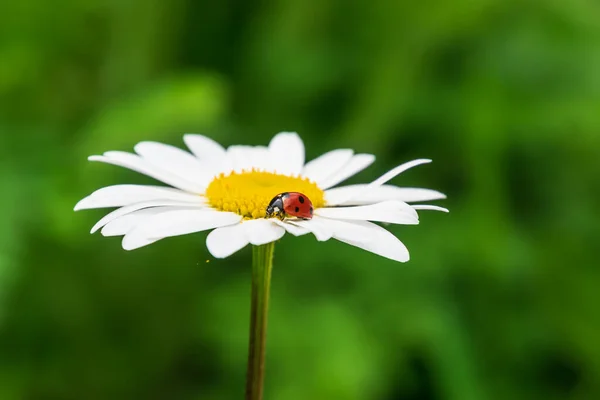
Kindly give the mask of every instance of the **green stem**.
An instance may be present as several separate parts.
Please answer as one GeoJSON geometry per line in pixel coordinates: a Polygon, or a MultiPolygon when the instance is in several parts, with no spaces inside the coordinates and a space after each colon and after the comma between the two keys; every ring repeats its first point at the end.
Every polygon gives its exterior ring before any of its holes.
{"type": "Polygon", "coordinates": [[[271,274],[274,249],[274,242],[259,246],[253,246],[251,302],[250,335],[246,387],[246,400],[262,400],[263,396],[263,387],[265,363],[265,358],[266,338],[269,298],[271,274]]]}

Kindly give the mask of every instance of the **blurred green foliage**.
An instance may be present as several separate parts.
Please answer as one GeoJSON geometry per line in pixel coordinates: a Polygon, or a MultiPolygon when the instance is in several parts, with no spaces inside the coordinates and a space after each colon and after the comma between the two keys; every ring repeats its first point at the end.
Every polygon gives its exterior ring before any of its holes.
{"type": "Polygon", "coordinates": [[[242,397],[247,343],[251,251],[246,249],[225,260],[212,260],[204,246],[205,233],[169,239],[130,253],[121,249],[119,239],[87,234],[103,210],[72,213],[76,201],[105,184],[152,182],[129,171],[85,161],[87,156],[109,150],[130,150],[139,140],[156,140],[183,146],[181,135],[186,132],[205,133],[224,144],[264,144],[279,130],[296,130],[305,139],[309,159],[338,146],[378,154],[378,163],[349,182],[367,182],[399,163],[418,157],[432,157],[435,163],[403,174],[393,184],[439,189],[448,194],[449,215],[422,212],[422,225],[390,227],[411,249],[412,262],[401,265],[334,241],[319,244],[311,237],[286,237],[277,245],[268,344],[266,399],[453,399],[600,399],[600,274],[598,260],[600,225],[600,11],[597,4],[588,0],[325,1],[297,0],[203,2],[190,0],[52,1],[0,2],[0,207],[5,211],[0,226],[0,400],[190,399],[233,399],[242,397]]]}

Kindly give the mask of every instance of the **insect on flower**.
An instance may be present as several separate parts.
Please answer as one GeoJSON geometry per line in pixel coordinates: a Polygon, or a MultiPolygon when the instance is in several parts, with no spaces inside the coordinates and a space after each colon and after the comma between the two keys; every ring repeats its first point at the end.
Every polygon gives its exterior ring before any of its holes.
{"type": "Polygon", "coordinates": [[[311,200],[304,194],[297,192],[285,192],[277,195],[272,199],[266,209],[266,214],[265,218],[271,218],[275,217],[280,219],[282,221],[288,216],[296,217],[301,219],[308,220],[312,219],[313,213],[313,206],[311,200]]]}

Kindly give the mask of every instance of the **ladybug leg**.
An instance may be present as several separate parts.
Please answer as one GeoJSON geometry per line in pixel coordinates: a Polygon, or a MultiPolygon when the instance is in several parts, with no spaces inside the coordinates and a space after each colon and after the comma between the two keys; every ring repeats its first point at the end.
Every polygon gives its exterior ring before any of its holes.
{"type": "Polygon", "coordinates": [[[285,212],[282,211],[278,213],[277,216],[281,221],[284,221],[285,217],[285,212]]]}

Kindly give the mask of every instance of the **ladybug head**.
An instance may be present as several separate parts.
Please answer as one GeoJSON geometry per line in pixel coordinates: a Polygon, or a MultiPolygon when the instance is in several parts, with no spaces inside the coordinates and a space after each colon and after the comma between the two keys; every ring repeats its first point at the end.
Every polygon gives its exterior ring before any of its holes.
{"type": "Polygon", "coordinates": [[[266,209],[266,218],[276,217],[283,220],[285,216],[284,205],[284,199],[287,195],[287,193],[281,193],[274,197],[270,202],[266,209]]]}

